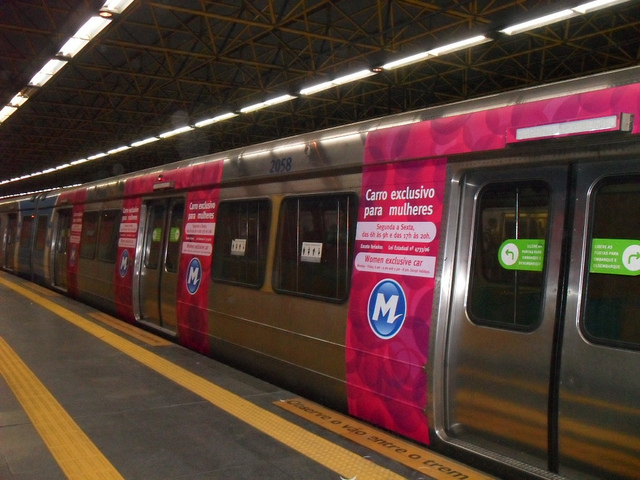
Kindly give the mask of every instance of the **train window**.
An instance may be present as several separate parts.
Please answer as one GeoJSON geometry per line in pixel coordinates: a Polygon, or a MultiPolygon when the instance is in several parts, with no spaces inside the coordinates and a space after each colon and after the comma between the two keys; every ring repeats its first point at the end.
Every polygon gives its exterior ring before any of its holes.
{"type": "Polygon", "coordinates": [[[168,272],[176,273],[179,265],[180,247],[180,243],[183,219],[184,215],[184,201],[176,201],[171,207],[170,216],[169,235],[166,253],[165,263],[165,267],[168,272]]]}
{"type": "Polygon", "coordinates": [[[22,223],[20,235],[20,248],[30,248],[30,243],[32,228],[34,217],[33,215],[28,215],[22,217],[22,223]]]}
{"type": "Polygon", "coordinates": [[[164,203],[157,203],[149,206],[147,214],[147,223],[145,245],[144,266],[149,269],[157,269],[160,261],[160,253],[162,249],[163,231],[165,219],[166,207],[164,203]]]}
{"type": "Polygon", "coordinates": [[[38,217],[36,228],[36,235],[34,249],[39,251],[43,251],[45,247],[46,241],[47,230],[48,220],[48,216],[42,215],[38,217]]]}
{"type": "Polygon", "coordinates": [[[103,211],[101,215],[97,249],[97,258],[102,261],[111,263],[115,263],[117,252],[117,246],[121,216],[121,210],[110,210],[108,211],[103,211]]]}
{"type": "Polygon", "coordinates": [[[472,273],[468,304],[469,316],[475,323],[516,330],[532,330],[538,325],[541,314],[543,283],[544,246],[546,237],[550,195],[546,186],[541,183],[498,184],[485,187],[478,196],[476,223],[472,251],[472,273]],[[515,249],[518,249],[518,262],[512,263],[516,256],[515,249]]]}
{"type": "Polygon", "coordinates": [[[274,276],[274,286],[277,292],[311,296],[328,300],[339,301],[346,299],[351,275],[357,210],[355,196],[350,194],[297,197],[284,199],[281,210],[276,261],[274,276]]]}
{"type": "Polygon", "coordinates": [[[87,259],[94,259],[96,251],[99,219],[99,212],[96,211],[92,212],[85,212],[83,216],[82,232],[81,237],[81,242],[80,257],[87,259]]]}
{"type": "Polygon", "coordinates": [[[16,233],[17,233],[17,214],[9,214],[7,227],[6,234],[6,245],[12,245],[16,243],[17,237],[16,233]]]}
{"type": "Polygon", "coordinates": [[[615,346],[636,349],[640,349],[640,321],[638,314],[640,307],[640,217],[630,212],[635,212],[640,206],[640,177],[628,177],[608,179],[597,186],[592,197],[591,234],[589,240],[589,267],[586,280],[586,294],[581,328],[587,337],[593,342],[615,346]]]}
{"type": "Polygon", "coordinates": [[[216,231],[213,254],[212,276],[214,280],[255,287],[259,287],[263,284],[265,270],[268,240],[270,204],[266,199],[242,201],[224,202],[219,205],[216,231]]]}

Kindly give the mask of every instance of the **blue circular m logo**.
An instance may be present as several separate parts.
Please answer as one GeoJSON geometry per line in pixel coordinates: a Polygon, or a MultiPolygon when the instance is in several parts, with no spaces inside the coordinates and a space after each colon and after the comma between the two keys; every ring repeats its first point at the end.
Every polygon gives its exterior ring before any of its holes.
{"type": "Polygon", "coordinates": [[[202,267],[200,262],[198,258],[193,258],[190,262],[187,270],[186,287],[189,293],[192,295],[196,293],[200,285],[202,276],[202,267]]]}
{"type": "Polygon", "coordinates": [[[386,279],[379,282],[373,289],[370,295],[368,303],[368,318],[370,326],[377,337],[384,339],[389,339],[393,337],[398,333],[402,326],[406,316],[407,306],[406,297],[402,288],[396,281],[390,279],[386,279]]]}
{"type": "Polygon", "coordinates": [[[129,262],[129,253],[127,249],[125,249],[122,253],[120,263],[119,271],[120,277],[124,278],[126,275],[128,270],[129,262]]]}

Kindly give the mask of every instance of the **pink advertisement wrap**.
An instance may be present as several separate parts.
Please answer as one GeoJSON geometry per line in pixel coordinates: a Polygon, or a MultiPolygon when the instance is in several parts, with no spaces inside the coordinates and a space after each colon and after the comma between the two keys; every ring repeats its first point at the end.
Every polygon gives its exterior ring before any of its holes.
{"type": "Polygon", "coordinates": [[[83,188],[69,192],[62,192],[58,200],[59,205],[68,202],[73,205],[67,259],[67,288],[70,296],[75,297],[79,296],[78,285],[78,270],[82,229],[83,217],[85,209],[86,189],[83,188]]]}
{"type": "Polygon", "coordinates": [[[427,395],[426,365],[428,352],[430,319],[433,300],[436,259],[439,243],[446,170],[446,159],[432,159],[399,164],[376,164],[375,149],[367,149],[356,240],[356,251],[347,332],[346,352],[348,395],[350,413],[424,443],[429,441],[427,418],[424,412],[427,395]]]}
{"type": "MultiPolygon", "coordinates": [[[[188,347],[205,354],[210,354],[207,302],[211,278],[211,267],[220,188],[214,187],[209,189],[190,191],[186,197],[184,228],[181,246],[181,255],[179,272],[184,272],[178,280],[178,327],[181,340],[188,347]]],[[[205,179],[207,183],[217,185],[221,179],[223,162],[195,167],[190,173],[192,184],[205,179]]]]}
{"type": "Polygon", "coordinates": [[[151,185],[151,180],[144,180],[144,176],[125,183],[125,197],[123,204],[118,244],[117,264],[114,273],[114,281],[116,293],[116,307],[119,316],[131,322],[135,321],[133,306],[133,266],[136,253],[136,247],[139,227],[141,219],[142,201],[140,197],[130,197],[131,193],[141,189],[146,182],[148,189],[151,185]]]}

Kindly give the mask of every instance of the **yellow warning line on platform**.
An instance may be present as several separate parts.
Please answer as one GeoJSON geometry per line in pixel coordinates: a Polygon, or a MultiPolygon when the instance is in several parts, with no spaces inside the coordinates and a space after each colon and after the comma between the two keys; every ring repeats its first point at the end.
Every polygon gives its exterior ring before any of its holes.
{"type": "Polygon", "coordinates": [[[268,435],[347,479],[354,478],[372,480],[401,480],[403,477],[319,436],[312,433],[276,415],[153,353],[113,333],[73,312],[22,287],[8,280],[4,274],[0,274],[0,284],[15,291],[87,332],[169,379],[198,395],[224,411],[268,435]]]}
{"type": "Polygon", "coordinates": [[[314,423],[398,462],[438,480],[464,479],[469,480],[488,480],[494,478],[453,460],[394,436],[389,433],[355,420],[302,398],[296,398],[275,402],[274,404],[314,423]]]}
{"type": "Polygon", "coordinates": [[[88,315],[99,321],[132,337],[142,341],[151,346],[165,346],[172,345],[172,342],[158,336],[145,331],[102,312],[93,312],[88,315]]]}
{"type": "Polygon", "coordinates": [[[119,479],[123,478],[102,453],[91,441],[53,396],[10,347],[4,339],[0,337],[0,373],[4,378],[62,470],[69,479],[119,479]]]}
{"type": "Polygon", "coordinates": [[[36,284],[35,283],[25,282],[23,285],[28,288],[40,294],[49,297],[61,296],[59,294],[51,290],[36,284]]]}

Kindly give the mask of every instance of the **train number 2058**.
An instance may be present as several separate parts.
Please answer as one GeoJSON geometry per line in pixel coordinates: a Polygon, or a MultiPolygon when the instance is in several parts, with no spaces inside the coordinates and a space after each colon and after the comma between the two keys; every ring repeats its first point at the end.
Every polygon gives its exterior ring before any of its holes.
{"type": "Polygon", "coordinates": [[[271,162],[271,166],[270,173],[282,173],[291,171],[292,167],[292,157],[286,157],[284,158],[273,159],[271,162]]]}

